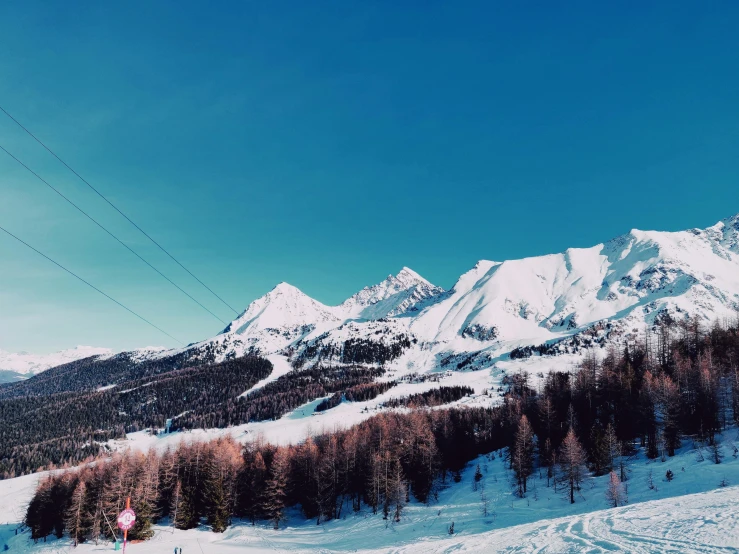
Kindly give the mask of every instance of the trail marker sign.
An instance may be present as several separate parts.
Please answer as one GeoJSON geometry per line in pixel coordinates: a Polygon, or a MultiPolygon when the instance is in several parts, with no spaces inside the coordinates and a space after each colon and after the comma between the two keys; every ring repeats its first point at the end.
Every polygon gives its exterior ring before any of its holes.
{"type": "Polygon", "coordinates": [[[120,529],[126,531],[131,529],[135,525],[136,517],[135,513],[132,509],[128,508],[121,512],[118,516],[117,520],[117,524],[120,529]]]}

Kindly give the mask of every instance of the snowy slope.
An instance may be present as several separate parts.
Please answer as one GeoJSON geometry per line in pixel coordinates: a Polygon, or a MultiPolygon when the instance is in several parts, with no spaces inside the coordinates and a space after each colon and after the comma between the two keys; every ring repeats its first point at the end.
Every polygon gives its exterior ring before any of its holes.
{"type": "Polygon", "coordinates": [[[110,355],[113,352],[109,349],[86,346],[77,346],[76,348],[65,350],[50,354],[40,355],[30,354],[25,352],[17,353],[12,353],[0,350],[0,372],[10,372],[22,377],[27,377],[36,374],[49,368],[92,356],[110,355]]]}

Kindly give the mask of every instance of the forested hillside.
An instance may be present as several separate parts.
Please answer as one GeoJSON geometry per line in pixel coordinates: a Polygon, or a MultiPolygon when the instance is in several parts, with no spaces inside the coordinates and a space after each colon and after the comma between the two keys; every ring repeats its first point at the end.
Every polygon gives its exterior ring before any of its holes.
{"type": "MultiPolygon", "coordinates": [[[[373,382],[385,372],[382,368],[360,366],[314,367],[301,371],[293,371],[243,396],[246,392],[272,372],[272,364],[267,360],[253,355],[224,362],[172,370],[124,381],[111,388],[18,397],[0,398],[0,477],[7,478],[63,464],[74,464],[98,454],[107,440],[125,437],[126,433],[149,429],[163,429],[167,419],[172,419],[171,431],[201,428],[220,428],[256,421],[275,419],[308,402],[332,394],[358,402],[373,397],[393,385],[373,382]]],[[[73,373],[83,373],[78,366],[73,373]]]]}
{"type": "Polygon", "coordinates": [[[220,355],[219,345],[208,344],[169,355],[137,358],[138,352],[126,352],[102,359],[97,356],[82,359],[52,368],[24,381],[0,386],[0,399],[8,398],[47,395],[63,392],[88,391],[137,379],[154,376],[177,369],[215,363],[220,355]]]}
{"type": "Polygon", "coordinates": [[[287,506],[300,505],[307,518],[330,519],[365,505],[389,519],[399,520],[411,493],[421,502],[429,501],[446,479],[453,479],[469,460],[482,453],[505,448],[513,495],[528,496],[528,481],[537,469],[547,477],[547,483],[563,496],[562,502],[576,502],[587,475],[611,474],[607,498],[616,507],[627,500],[622,482],[629,478],[629,453],[642,447],[648,458],[669,458],[686,438],[704,447],[709,461],[718,464],[728,452],[717,443],[716,434],[739,416],[739,325],[715,326],[704,332],[694,320],[682,324],[666,323],[659,330],[656,343],[619,350],[611,348],[602,359],[591,355],[576,372],[551,372],[535,390],[524,373],[506,378],[507,389],[502,404],[495,407],[382,413],[350,429],[310,438],[297,445],[277,447],[263,442],[250,443],[243,447],[229,440],[178,446],[176,452],[118,455],[109,463],[51,477],[42,483],[28,511],[27,522],[35,538],[66,532],[76,540],[84,540],[108,533],[99,523],[101,510],[115,514],[122,497],[130,494],[140,515],[133,536],[147,538],[152,522],[170,515],[179,529],[193,528],[204,517],[215,532],[225,530],[233,516],[270,520],[278,528],[287,506]],[[116,492],[108,498],[102,492],[108,489],[116,492]],[[70,520],[69,513],[85,514],[70,520]]]}
{"type": "Polygon", "coordinates": [[[75,392],[61,392],[43,396],[11,397],[0,400],[0,477],[6,478],[38,470],[45,467],[81,461],[100,452],[101,444],[110,439],[124,437],[125,433],[147,428],[163,428],[166,419],[174,418],[174,426],[190,428],[206,417],[214,426],[227,426],[230,422],[229,415],[238,396],[272,371],[271,362],[261,358],[248,356],[222,363],[174,370],[147,377],[132,379],[110,389],[75,392]]]}

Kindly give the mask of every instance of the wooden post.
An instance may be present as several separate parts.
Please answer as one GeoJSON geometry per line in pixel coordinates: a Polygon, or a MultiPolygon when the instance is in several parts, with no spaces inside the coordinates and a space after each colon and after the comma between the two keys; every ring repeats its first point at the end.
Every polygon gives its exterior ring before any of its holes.
{"type": "MultiPolygon", "coordinates": [[[[127,529],[124,530],[123,547],[123,554],[125,554],[126,549],[127,537],[127,529]]],[[[130,509],[130,497],[127,497],[126,504],[126,510],[130,509]]]]}

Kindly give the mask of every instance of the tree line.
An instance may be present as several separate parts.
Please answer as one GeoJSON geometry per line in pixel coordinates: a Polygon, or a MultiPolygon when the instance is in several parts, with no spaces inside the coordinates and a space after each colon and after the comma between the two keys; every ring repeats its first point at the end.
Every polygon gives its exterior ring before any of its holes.
{"type": "Polygon", "coordinates": [[[419,393],[415,393],[405,397],[393,398],[383,402],[383,406],[388,408],[407,407],[413,408],[438,406],[456,401],[466,396],[472,395],[475,391],[471,387],[465,386],[443,386],[419,393]]]}
{"type": "Polygon", "coordinates": [[[347,511],[357,511],[365,507],[390,519],[399,520],[411,494],[421,501],[428,501],[436,495],[439,486],[477,455],[504,446],[499,435],[504,409],[471,409],[379,414],[348,430],[312,437],[298,445],[279,447],[260,441],[241,446],[228,437],[209,442],[184,443],[161,454],[155,451],[115,453],[112,458],[47,476],[41,481],[27,511],[25,520],[35,541],[52,534],[69,536],[76,543],[112,536],[113,530],[105,522],[113,520],[129,495],[138,518],[129,538],[149,538],[153,524],[165,518],[178,529],[189,529],[205,521],[216,533],[225,530],[234,517],[270,521],[278,528],[289,506],[300,505],[305,516],[322,521],[339,517],[347,511]]]}
{"type": "Polygon", "coordinates": [[[225,355],[230,342],[226,341],[217,343],[209,343],[191,348],[177,354],[140,360],[134,352],[125,352],[108,357],[93,356],[48,369],[26,380],[0,385],[0,399],[16,398],[32,396],[45,396],[65,392],[92,391],[102,387],[120,384],[138,379],[151,377],[179,369],[213,364],[225,355]]]}
{"type": "Polygon", "coordinates": [[[403,333],[394,335],[384,334],[384,340],[372,340],[365,338],[350,338],[341,343],[324,343],[323,340],[329,335],[325,334],[305,345],[301,352],[292,358],[292,365],[298,370],[311,361],[316,365],[329,365],[333,363],[337,363],[352,365],[356,364],[377,365],[381,366],[397,358],[417,340],[403,333]]]}

